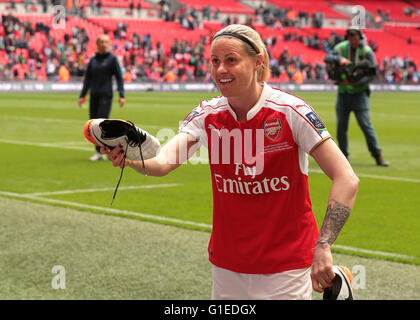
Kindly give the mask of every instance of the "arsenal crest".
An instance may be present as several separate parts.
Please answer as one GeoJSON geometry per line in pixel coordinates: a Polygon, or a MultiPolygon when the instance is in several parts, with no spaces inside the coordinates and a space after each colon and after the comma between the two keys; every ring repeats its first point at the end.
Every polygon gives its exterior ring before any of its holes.
{"type": "Polygon", "coordinates": [[[280,119],[270,119],[266,121],[264,121],[264,133],[267,138],[272,141],[274,141],[280,136],[281,128],[281,124],[280,119]]]}

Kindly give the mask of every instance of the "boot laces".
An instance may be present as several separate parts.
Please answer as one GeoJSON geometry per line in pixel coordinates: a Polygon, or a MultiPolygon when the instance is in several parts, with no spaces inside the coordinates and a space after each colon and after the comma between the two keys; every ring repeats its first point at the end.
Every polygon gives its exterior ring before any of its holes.
{"type": "Polygon", "coordinates": [[[147,173],[144,161],[141,144],[146,140],[146,134],[138,129],[134,125],[131,121],[128,121],[132,126],[126,128],[126,133],[125,131],[126,139],[126,147],[124,151],[123,164],[124,164],[121,169],[120,176],[118,181],[111,201],[110,206],[112,206],[116,196],[117,191],[121,182],[125,166],[126,158],[127,154],[128,146],[133,147],[138,147],[139,149],[141,159],[144,171],[144,175],[147,176],[147,173]]]}

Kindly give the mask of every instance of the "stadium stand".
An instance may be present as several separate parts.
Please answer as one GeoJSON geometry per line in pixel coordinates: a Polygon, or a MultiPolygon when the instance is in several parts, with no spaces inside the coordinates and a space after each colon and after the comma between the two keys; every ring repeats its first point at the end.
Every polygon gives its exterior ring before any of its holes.
{"type": "Polygon", "coordinates": [[[125,25],[126,30],[124,37],[128,39],[132,38],[133,34],[136,33],[141,36],[151,34],[156,41],[159,41],[170,47],[174,39],[189,39],[197,42],[201,36],[207,35],[207,31],[202,29],[189,30],[182,27],[179,23],[170,21],[150,20],[146,20],[123,18],[93,17],[89,17],[88,20],[101,27],[111,33],[117,30],[119,24],[121,25],[125,25]]]}
{"type": "MultiPolygon", "coordinates": [[[[378,30],[372,29],[363,31],[366,36],[367,43],[373,48],[377,59],[381,61],[386,57],[394,56],[395,55],[403,57],[409,55],[415,60],[417,64],[420,63],[420,49],[419,42],[420,30],[416,28],[407,28],[387,26],[384,30],[378,30]],[[413,33],[402,35],[401,32],[410,30],[413,33]],[[415,39],[415,42],[409,43],[409,38],[415,39]]],[[[301,28],[313,36],[317,35],[320,41],[327,41],[333,33],[343,36],[346,30],[341,30],[325,28],[321,29],[309,28],[301,28]]]]}
{"type": "MultiPolygon", "coordinates": [[[[403,22],[420,23],[420,14],[417,12],[420,7],[420,1],[409,1],[395,0],[386,2],[378,0],[361,0],[355,1],[351,0],[345,1],[345,0],[340,3],[348,6],[357,5],[363,6],[367,12],[373,15],[379,15],[384,22],[388,21],[399,22],[403,22]]],[[[336,0],[333,2],[337,2],[336,0]]]]}
{"type": "Polygon", "coordinates": [[[383,28],[384,33],[387,33],[395,36],[399,38],[404,40],[407,44],[413,44],[420,45],[420,30],[418,27],[402,26],[396,26],[392,24],[384,23],[383,28]]]}
{"type": "Polygon", "coordinates": [[[307,12],[311,16],[316,13],[322,13],[326,18],[341,19],[348,19],[348,16],[336,10],[329,5],[327,1],[321,1],[303,0],[299,1],[289,0],[268,0],[268,2],[277,7],[282,8],[291,8],[294,15],[298,15],[299,12],[307,12]]]}
{"type": "MultiPolygon", "coordinates": [[[[127,81],[211,81],[208,72],[210,67],[208,62],[211,36],[227,24],[237,22],[237,15],[259,32],[265,41],[271,55],[272,82],[326,82],[324,59],[326,52],[343,38],[345,28],[327,28],[313,23],[314,16],[319,14],[332,21],[350,21],[350,16],[343,9],[351,7],[356,2],[351,0],[313,1],[270,0],[266,1],[248,0],[242,3],[235,0],[183,0],[176,1],[161,0],[152,4],[144,0],[122,1],[110,0],[102,1],[101,10],[97,9],[98,1],[80,0],[81,10],[70,10],[66,18],[66,30],[51,28],[53,18],[52,14],[40,14],[44,9],[40,2],[24,7],[24,1],[15,0],[13,9],[10,1],[0,0],[0,4],[10,15],[2,13],[0,23],[0,80],[22,79],[48,80],[77,80],[82,76],[89,57],[95,53],[96,47],[94,40],[100,33],[109,33],[113,44],[113,51],[120,59],[127,81]],[[130,11],[137,6],[148,13],[134,19],[130,11]],[[216,5],[220,12],[220,18],[215,13],[216,5]],[[171,13],[164,6],[171,5],[171,13]],[[209,8],[212,14],[204,16],[209,8]]],[[[380,11],[380,2],[375,0],[364,0],[360,2],[372,17],[380,13],[383,21],[372,29],[364,30],[368,42],[374,50],[380,67],[379,82],[418,82],[420,58],[420,23],[416,22],[420,8],[420,1],[392,1],[384,13],[380,11]]]]}
{"type": "Polygon", "coordinates": [[[194,8],[199,11],[206,7],[211,7],[211,12],[215,12],[216,8],[222,13],[237,14],[254,14],[255,10],[242,4],[239,0],[179,0],[178,2],[194,8]]]}
{"type": "MultiPolygon", "coordinates": [[[[153,9],[153,5],[145,1],[141,0],[122,1],[120,0],[102,0],[101,2],[101,6],[105,8],[122,8],[129,9],[131,5],[133,9],[136,9],[139,4],[142,9],[153,9]]],[[[87,7],[91,5],[92,1],[86,0],[82,0],[84,1],[79,1],[86,7],[87,7]]],[[[99,1],[94,1],[95,5],[99,1]]]]}
{"type": "MultiPolygon", "coordinates": [[[[64,40],[66,33],[72,32],[76,28],[80,30],[85,29],[90,39],[95,39],[96,36],[104,32],[103,28],[81,18],[69,16],[66,22],[66,30],[50,28],[48,34],[57,42],[64,40]]],[[[37,24],[51,25],[54,16],[43,14],[14,14],[14,16],[24,23],[29,22],[35,31],[37,24]]],[[[37,52],[41,51],[47,44],[47,38],[44,32],[34,32],[34,38],[29,40],[29,48],[37,52]]],[[[96,50],[96,46],[94,41],[87,42],[87,54],[92,55],[96,50]]]]}

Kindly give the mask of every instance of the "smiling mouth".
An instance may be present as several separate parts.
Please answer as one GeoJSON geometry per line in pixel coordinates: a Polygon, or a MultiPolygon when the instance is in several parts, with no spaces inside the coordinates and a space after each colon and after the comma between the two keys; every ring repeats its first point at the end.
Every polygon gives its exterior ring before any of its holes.
{"type": "Polygon", "coordinates": [[[219,83],[221,84],[225,84],[230,83],[235,79],[219,79],[219,83]]]}

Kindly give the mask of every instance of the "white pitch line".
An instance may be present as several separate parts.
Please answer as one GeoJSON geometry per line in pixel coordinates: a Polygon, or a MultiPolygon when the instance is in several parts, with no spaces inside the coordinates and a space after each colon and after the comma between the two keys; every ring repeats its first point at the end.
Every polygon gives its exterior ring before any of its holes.
{"type": "Polygon", "coordinates": [[[4,139],[0,139],[0,143],[14,144],[19,145],[24,145],[40,147],[47,147],[52,148],[67,149],[84,151],[88,151],[92,152],[93,148],[91,147],[80,147],[68,145],[64,145],[60,143],[44,143],[36,142],[24,141],[12,140],[4,139]]]}
{"type": "MultiPolygon", "coordinates": [[[[360,173],[356,173],[357,176],[360,177],[377,179],[384,180],[397,181],[401,182],[420,183],[420,179],[416,179],[400,177],[384,176],[368,174],[360,173]]],[[[316,173],[322,173],[323,175],[323,171],[319,169],[309,169],[309,172],[316,173]]]]}
{"type": "MultiPolygon", "coordinates": [[[[197,227],[203,227],[208,229],[212,229],[212,225],[184,220],[148,214],[130,211],[90,205],[67,201],[45,198],[28,194],[21,194],[4,191],[0,191],[0,195],[23,199],[26,200],[33,200],[49,204],[57,204],[63,206],[93,210],[114,214],[122,214],[135,217],[139,217],[154,221],[163,222],[169,222],[186,225],[189,225],[197,227]]],[[[366,249],[340,245],[333,245],[333,248],[342,249],[358,253],[362,253],[373,254],[379,256],[397,258],[402,258],[410,260],[414,260],[418,258],[406,255],[380,251],[370,250],[366,249]]]]}
{"type": "Polygon", "coordinates": [[[39,117],[28,117],[22,116],[24,117],[17,116],[1,115],[0,119],[11,120],[15,120],[21,122],[21,121],[40,122],[64,123],[71,123],[69,122],[76,123],[80,123],[81,125],[88,120],[70,119],[55,118],[39,117]]]}
{"type": "Polygon", "coordinates": [[[135,217],[139,217],[154,221],[165,222],[169,222],[186,225],[190,225],[198,227],[211,228],[212,226],[208,224],[201,223],[160,216],[125,210],[116,209],[110,208],[91,205],[83,204],[75,202],[65,201],[40,197],[31,195],[14,193],[5,191],[0,191],[0,196],[2,195],[12,197],[28,200],[33,200],[45,203],[56,204],[63,206],[66,206],[91,210],[114,214],[121,214],[135,217]]]}
{"type": "MultiPolygon", "coordinates": [[[[16,144],[21,145],[25,145],[43,147],[66,149],[76,150],[83,151],[87,151],[91,152],[93,148],[89,147],[80,147],[62,144],[57,142],[58,143],[44,143],[25,141],[12,140],[4,139],[0,139],[0,143],[16,144]]],[[[414,183],[420,183],[420,179],[407,178],[401,177],[383,176],[370,174],[358,173],[357,175],[360,177],[370,178],[383,180],[394,181],[414,183]]],[[[319,169],[309,169],[309,172],[318,173],[323,173],[323,171],[319,169]]],[[[209,158],[202,159],[206,161],[209,158]]]]}
{"type": "MultiPolygon", "coordinates": [[[[99,188],[81,189],[65,190],[48,192],[44,192],[28,193],[22,195],[34,196],[38,196],[59,195],[79,193],[99,192],[106,191],[110,191],[115,190],[115,187],[108,187],[106,188],[99,188]]],[[[119,190],[127,190],[144,189],[163,188],[170,187],[174,187],[182,185],[183,184],[156,184],[152,185],[130,186],[123,186],[119,187],[119,190]]]]}
{"type": "Polygon", "coordinates": [[[339,245],[333,244],[332,248],[343,249],[359,253],[364,253],[378,255],[388,257],[398,258],[402,258],[412,260],[416,259],[415,257],[401,254],[389,253],[390,252],[377,251],[359,248],[357,248],[349,246],[339,245]]]}
{"type": "Polygon", "coordinates": [[[86,141],[80,140],[78,141],[66,141],[58,143],[54,143],[54,144],[59,145],[72,145],[87,146],[86,141]]]}
{"type": "MultiPolygon", "coordinates": [[[[53,118],[33,117],[24,117],[14,116],[2,115],[1,117],[0,115],[0,120],[4,119],[7,120],[28,121],[44,122],[61,123],[78,123],[82,125],[83,127],[83,124],[88,120],[70,119],[53,118]]],[[[138,124],[141,128],[158,129],[167,128],[160,125],[159,125],[138,124]]],[[[174,127],[168,127],[172,129],[176,129],[179,127],[172,126],[174,127]]]]}
{"type": "Polygon", "coordinates": [[[378,179],[394,181],[407,182],[416,183],[420,183],[420,179],[405,178],[401,177],[384,176],[368,174],[363,174],[363,173],[361,174],[357,174],[358,176],[368,178],[378,179]]]}

